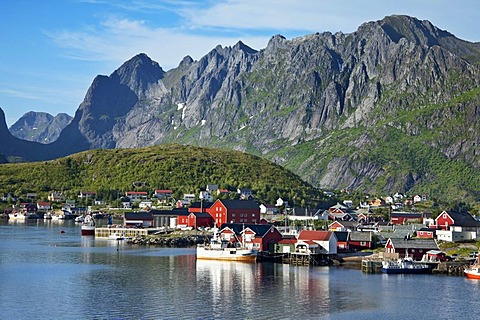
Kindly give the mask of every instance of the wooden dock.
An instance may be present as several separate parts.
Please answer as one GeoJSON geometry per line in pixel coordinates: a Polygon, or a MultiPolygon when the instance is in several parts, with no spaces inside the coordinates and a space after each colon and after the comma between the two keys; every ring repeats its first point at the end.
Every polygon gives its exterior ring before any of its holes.
{"type": "Polygon", "coordinates": [[[121,237],[127,238],[131,238],[143,236],[147,236],[149,231],[148,229],[136,228],[114,227],[96,227],[95,230],[95,237],[102,238],[111,238],[116,236],[121,237]]]}
{"type": "Polygon", "coordinates": [[[381,273],[382,271],[382,261],[380,260],[364,259],[366,260],[362,260],[361,268],[362,272],[367,273],[381,273]]]}

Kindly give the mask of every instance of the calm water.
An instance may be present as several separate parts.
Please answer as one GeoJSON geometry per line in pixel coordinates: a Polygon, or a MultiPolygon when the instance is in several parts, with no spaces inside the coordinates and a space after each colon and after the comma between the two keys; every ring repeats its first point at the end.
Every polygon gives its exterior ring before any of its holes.
{"type": "Polygon", "coordinates": [[[207,261],[196,261],[193,248],[176,249],[136,247],[107,240],[101,240],[80,236],[80,228],[72,222],[39,221],[32,224],[18,223],[0,223],[0,319],[354,319],[477,319],[480,308],[480,282],[458,277],[427,275],[373,275],[354,270],[335,267],[304,267],[265,263],[249,264],[207,261]]]}

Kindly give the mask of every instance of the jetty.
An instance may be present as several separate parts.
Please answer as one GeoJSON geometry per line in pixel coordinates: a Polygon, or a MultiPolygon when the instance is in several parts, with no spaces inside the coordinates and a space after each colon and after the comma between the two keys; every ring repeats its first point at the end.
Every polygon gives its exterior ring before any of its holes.
{"type": "Polygon", "coordinates": [[[110,227],[95,227],[95,238],[107,238],[111,239],[113,237],[133,238],[136,237],[147,236],[151,232],[156,232],[152,229],[140,228],[135,228],[117,227],[114,226],[110,227]]]}

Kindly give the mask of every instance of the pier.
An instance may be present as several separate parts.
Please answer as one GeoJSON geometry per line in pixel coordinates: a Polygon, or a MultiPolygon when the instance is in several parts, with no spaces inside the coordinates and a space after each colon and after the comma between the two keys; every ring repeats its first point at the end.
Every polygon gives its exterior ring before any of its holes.
{"type": "Polygon", "coordinates": [[[132,238],[136,237],[147,236],[149,231],[149,229],[136,228],[114,227],[96,227],[95,230],[95,237],[102,238],[109,238],[117,236],[127,238],[132,238]]]}

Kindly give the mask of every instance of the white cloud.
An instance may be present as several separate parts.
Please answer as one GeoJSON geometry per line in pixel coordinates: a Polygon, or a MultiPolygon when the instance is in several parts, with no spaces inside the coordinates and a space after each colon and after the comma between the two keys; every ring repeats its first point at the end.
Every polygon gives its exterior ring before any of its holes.
{"type": "MultiPolygon", "coordinates": [[[[112,17],[103,21],[95,28],[91,27],[80,31],[65,30],[46,33],[53,39],[57,45],[65,50],[65,55],[73,59],[97,61],[108,61],[118,65],[139,53],[144,52],[166,69],[175,68],[185,55],[190,55],[195,59],[199,59],[219,44],[226,45],[232,45],[239,41],[240,37],[212,37],[195,33],[179,28],[151,28],[143,21],[112,17]]],[[[258,48],[263,48],[268,41],[268,37],[251,36],[241,40],[248,45],[258,48]]]]}

